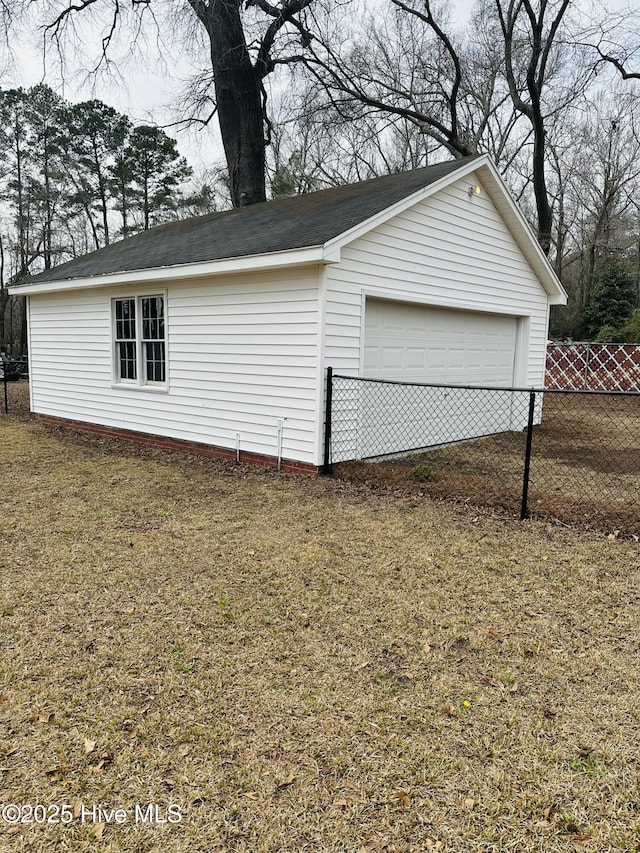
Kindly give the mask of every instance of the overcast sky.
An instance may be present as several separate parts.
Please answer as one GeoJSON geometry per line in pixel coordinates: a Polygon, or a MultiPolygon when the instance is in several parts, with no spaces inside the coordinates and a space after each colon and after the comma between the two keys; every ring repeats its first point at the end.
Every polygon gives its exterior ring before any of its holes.
{"type": "MultiPolygon", "coordinates": [[[[12,39],[13,52],[0,53],[1,87],[30,86],[43,81],[73,103],[96,97],[128,116],[136,123],[151,123],[164,127],[168,134],[177,138],[180,149],[197,171],[220,163],[223,157],[215,120],[209,130],[184,130],[172,125],[178,118],[177,104],[184,79],[200,67],[209,67],[206,48],[196,55],[187,56],[180,37],[167,44],[168,26],[161,27],[165,44],[158,44],[150,27],[143,28],[147,38],[136,61],[124,59],[129,47],[128,43],[115,44],[112,52],[114,72],[111,76],[87,74],[87,70],[100,54],[100,31],[92,11],[76,17],[84,29],[78,31],[76,48],[66,50],[63,76],[50,42],[48,60],[43,61],[43,34],[34,27],[28,32],[16,30],[12,39]]],[[[474,0],[451,0],[454,20],[462,28],[468,22],[474,0]]],[[[362,0],[364,7],[369,8],[386,0],[362,0]]],[[[618,6],[627,0],[610,0],[618,6]]]]}
{"type": "MultiPolygon", "coordinates": [[[[97,98],[130,117],[135,124],[147,123],[161,125],[170,136],[177,138],[180,150],[196,169],[209,167],[223,157],[215,120],[211,124],[211,129],[185,130],[173,125],[179,117],[176,107],[184,79],[197,70],[197,62],[182,53],[177,44],[160,46],[151,38],[143,48],[143,55],[124,59],[129,45],[115,44],[111,72],[94,75],[86,72],[100,54],[100,30],[96,27],[89,27],[79,35],[87,50],[69,48],[65,53],[65,64],[63,70],[50,43],[47,48],[48,56],[43,58],[43,33],[34,28],[14,34],[11,50],[0,53],[1,87],[6,88],[13,86],[31,86],[44,81],[69,101],[76,102],[97,98]]],[[[206,54],[201,61],[206,68],[206,54]]]]}
{"type": "MultiPolygon", "coordinates": [[[[158,124],[178,140],[179,149],[197,171],[222,162],[223,155],[215,120],[209,130],[183,129],[174,125],[179,116],[176,107],[184,79],[199,66],[208,68],[206,50],[199,56],[185,56],[178,39],[174,43],[159,45],[150,37],[137,61],[123,61],[129,45],[120,43],[109,54],[113,57],[114,75],[87,76],[87,70],[100,54],[100,27],[88,25],[94,12],[75,17],[83,28],[78,32],[77,48],[65,51],[65,66],[63,75],[50,41],[47,60],[43,59],[43,36],[34,25],[28,31],[16,29],[12,39],[13,51],[0,53],[1,87],[31,86],[43,81],[68,100],[74,102],[97,98],[129,116],[136,123],[158,124]]],[[[473,0],[451,0],[456,15],[461,24],[468,19],[473,0]]],[[[365,9],[376,4],[381,0],[364,0],[365,9]]]]}

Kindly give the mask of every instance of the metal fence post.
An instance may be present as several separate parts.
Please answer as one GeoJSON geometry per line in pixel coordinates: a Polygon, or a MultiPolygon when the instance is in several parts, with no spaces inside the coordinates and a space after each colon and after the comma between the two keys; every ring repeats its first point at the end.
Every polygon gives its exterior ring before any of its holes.
{"type": "Polygon", "coordinates": [[[523,477],[523,485],[520,520],[524,520],[529,516],[528,509],[528,495],[533,431],[533,425],[535,409],[536,396],[535,391],[530,391],[529,402],[526,444],[523,477]]]}
{"type": "Polygon", "coordinates": [[[327,367],[326,392],[325,417],[324,452],[323,464],[321,472],[324,476],[333,474],[333,467],[331,461],[331,437],[332,415],[333,370],[331,366],[327,367]]]}
{"type": "Polygon", "coordinates": [[[591,352],[591,345],[590,341],[587,345],[587,350],[585,362],[585,368],[583,384],[583,390],[589,390],[589,375],[591,352]]]}

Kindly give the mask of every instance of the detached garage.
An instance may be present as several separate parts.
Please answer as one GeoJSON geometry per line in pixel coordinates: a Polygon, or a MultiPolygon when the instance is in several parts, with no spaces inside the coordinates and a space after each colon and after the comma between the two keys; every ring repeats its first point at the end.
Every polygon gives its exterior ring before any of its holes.
{"type": "MultiPolygon", "coordinates": [[[[31,408],[43,421],[244,460],[269,461],[290,469],[318,470],[323,456],[326,366],[344,375],[417,382],[503,386],[539,386],[543,383],[549,306],[566,302],[565,293],[492,163],[482,155],[350,185],[164,225],[37,275],[12,291],[28,297],[31,408]]],[[[493,431],[510,426],[495,422],[493,431]]]]}

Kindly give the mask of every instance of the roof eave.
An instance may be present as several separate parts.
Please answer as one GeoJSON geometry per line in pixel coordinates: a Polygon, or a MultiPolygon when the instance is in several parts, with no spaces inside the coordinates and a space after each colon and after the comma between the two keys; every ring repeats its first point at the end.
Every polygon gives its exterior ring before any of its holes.
{"type": "Polygon", "coordinates": [[[246,272],[256,270],[273,270],[332,263],[339,259],[339,251],[325,251],[323,246],[307,247],[253,255],[157,268],[127,271],[110,274],[21,284],[11,286],[8,291],[14,295],[32,295],[104,287],[158,283],[246,272]]]}

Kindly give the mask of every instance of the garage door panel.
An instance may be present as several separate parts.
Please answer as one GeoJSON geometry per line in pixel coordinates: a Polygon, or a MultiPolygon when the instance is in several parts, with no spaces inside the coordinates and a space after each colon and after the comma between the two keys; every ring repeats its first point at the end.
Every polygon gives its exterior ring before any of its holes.
{"type": "Polygon", "coordinates": [[[407,367],[410,369],[425,369],[427,365],[427,354],[424,348],[407,347],[407,367]]]}
{"type": "Polygon", "coordinates": [[[367,298],[365,320],[365,375],[377,378],[404,381],[443,383],[484,384],[508,386],[512,384],[517,322],[515,317],[432,307],[367,298]],[[461,379],[452,379],[451,370],[466,372],[461,379]]]}
{"type": "MultiPolygon", "coordinates": [[[[364,375],[371,378],[420,383],[508,387],[512,384],[516,342],[517,317],[446,309],[367,298],[365,316],[364,375]]],[[[448,389],[428,389],[397,386],[392,394],[383,384],[363,385],[359,392],[357,426],[359,457],[364,458],[476,437],[511,429],[509,394],[498,408],[484,392],[450,393],[448,389]]]]}

